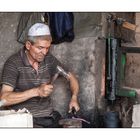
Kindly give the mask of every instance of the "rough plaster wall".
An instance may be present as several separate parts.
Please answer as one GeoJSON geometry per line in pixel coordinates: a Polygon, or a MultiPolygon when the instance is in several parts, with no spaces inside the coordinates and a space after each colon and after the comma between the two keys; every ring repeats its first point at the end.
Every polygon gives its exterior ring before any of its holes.
{"type": "Polygon", "coordinates": [[[20,44],[16,41],[16,31],[18,23],[19,17],[20,17],[20,13],[0,13],[0,77],[1,75],[1,74],[4,63],[9,56],[14,53],[18,51],[20,47],[19,48],[20,44]]]}
{"type": "Polygon", "coordinates": [[[76,38],[91,37],[98,36],[99,32],[99,31],[101,28],[101,17],[102,13],[98,13],[92,12],[88,13],[84,12],[85,13],[80,12],[82,13],[74,13],[74,30],[76,37],[76,38]]]}
{"type": "MultiPolygon", "coordinates": [[[[97,37],[101,35],[101,25],[100,27],[101,19],[101,13],[74,13],[75,19],[75,23],[74,28],[75,26],[75,36],[76,34],[75,40],[71,43],[63,43],[52,47],[52,50],[53,54],[73,72],[74,72],[79,81],[80,85],[79,100],[81,107],[81,111],[86,115],[90,114],[89,115],[94,113],[94,110],[96,102],[95,96],[99,93],[100,87],[100,82],[99,78],[101,74],[99,69],[100,69],[101,64],[99,60],[100,60],[100,47],[101,45],[99,40],[97,40],[97,37]]],[[[21,45],[17,42],[16,41],[16,31],[19,19],[21,13],[0,13],[0,31],[1,35],[0,42],[0,55],[1,59],[0,66],[0,74],[4,63],[9,56],[14,53],[18,51],[21,45]]],[[[55,90],[53,94],[54,103],[54,107],[64,115],[65,115],[68,110],[68,104],[70,100],[70,96],[71,94],[69,89],[68,82],[64,78],[60,78],[55,81],[55,90]]]]}

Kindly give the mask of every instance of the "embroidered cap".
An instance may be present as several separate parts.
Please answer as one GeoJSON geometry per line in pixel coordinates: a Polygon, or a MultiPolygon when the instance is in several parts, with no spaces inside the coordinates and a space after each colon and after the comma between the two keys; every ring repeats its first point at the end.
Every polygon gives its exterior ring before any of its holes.
{"type": "Polygon", "coordinates": [[[35,24],[31,26],[28,32],[28,36],[40,36],[47,35],[51,35],[50,32],[49,26],[43,23],[35,23],[35,24]]]}

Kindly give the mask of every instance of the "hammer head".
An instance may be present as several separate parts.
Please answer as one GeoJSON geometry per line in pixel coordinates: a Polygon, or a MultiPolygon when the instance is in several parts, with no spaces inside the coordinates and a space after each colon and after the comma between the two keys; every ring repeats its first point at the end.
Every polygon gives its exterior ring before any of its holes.
{"type": "Polygon", "coordinates": [[[58,73],[61,74],[66,78],[68,78],[69,74],[60,66],[57,66],[58,73]]]}

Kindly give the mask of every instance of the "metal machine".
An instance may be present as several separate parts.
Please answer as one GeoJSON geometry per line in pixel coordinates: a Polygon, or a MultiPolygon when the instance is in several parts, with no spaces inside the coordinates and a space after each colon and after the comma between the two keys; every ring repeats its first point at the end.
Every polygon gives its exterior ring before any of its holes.
{"type": "Polygon", "coordinates": [[[136,47],[129,47],[121,46],[121,38],[114,37],[112,33],[111,35],[111,24],[115,24],[116,26],[120,25],[125,28],[132,30],[134,30],[136,29],[136,25],[130,23],[125,20],[126,19],[119,18],[110,14],[111,15],[108,15],[107,19],[109,27],[109,31],[108,36],[106,40],[106,54],[105,75],[105,93],[107,100],[113,103],[116,99],[116,96],[120,96],[135,97],[136,95],[136,91],[134,90],[129,89],[125,87],[124,86],[123,84],[125,76],[124,74],[125,70],[126,57],[126,53],[140,53],[140,48],[136,47]]]}

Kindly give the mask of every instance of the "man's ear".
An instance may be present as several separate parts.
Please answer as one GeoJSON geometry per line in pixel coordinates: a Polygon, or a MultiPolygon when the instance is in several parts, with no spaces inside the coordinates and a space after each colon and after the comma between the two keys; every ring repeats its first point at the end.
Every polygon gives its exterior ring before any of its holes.
{"type": "Polygon", "coordinates": [[[31,44],[32,46],[31,42],[27,41],[26,40],[25,46],[27,50],[30,50],[31,44]]]}

